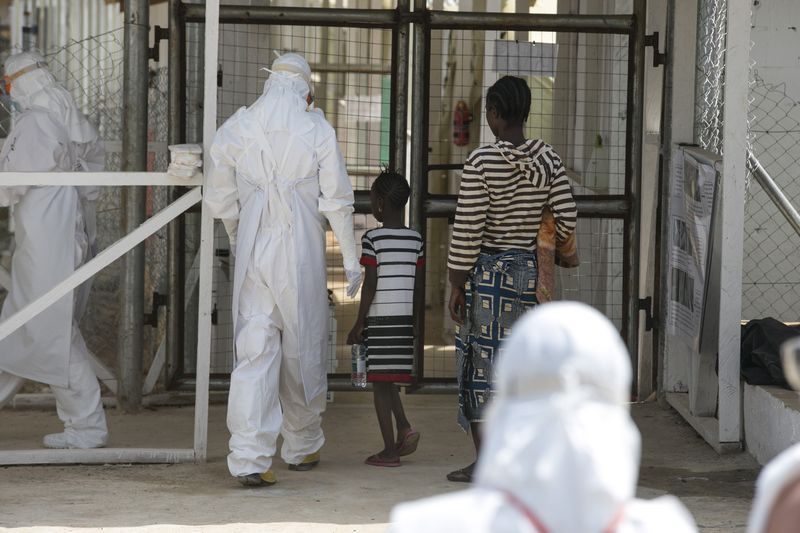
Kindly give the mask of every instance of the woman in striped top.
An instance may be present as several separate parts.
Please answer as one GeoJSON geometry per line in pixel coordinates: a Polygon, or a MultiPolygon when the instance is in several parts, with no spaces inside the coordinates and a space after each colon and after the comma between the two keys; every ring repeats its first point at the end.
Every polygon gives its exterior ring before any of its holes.
{"type": "MultiPolygon", "coordinates": [[[[497,141],[472,152],[464,165],[448,261],[449,279],[451,284],[450,313],[458,325],[456,339],[459,374],[459,422],[466,431],[471,430],[476,451],[480,448],[479,425],[485,403],[489,400],[493,360],[516,319],[542,299],[542,288],[538,282],[537,239],[543,215],[552,213],[558,242],[568,241],[575,230],[577,214],[570,184],[561,160],[552,147],[540,140],[524,138],[523,127],[530,111],[531,93],[524,79],[505,75],[488,90],[486,98],[486,120],[497,141]]],[[[474,464],[447,475],[451,481],[470,481],[474,464]]]]}

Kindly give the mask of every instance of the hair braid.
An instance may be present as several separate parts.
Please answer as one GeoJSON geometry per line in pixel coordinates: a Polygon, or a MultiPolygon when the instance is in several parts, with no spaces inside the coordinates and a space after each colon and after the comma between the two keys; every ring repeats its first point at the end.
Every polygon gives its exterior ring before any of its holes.
{"type": "Polygon", "coordinates": [[[378,175],[373,184],[372,188],[378,196],[397,208],[402,208],[407,202],[410,195],[410,188],[404,177],[394,171],[384,170],[378,175]]]}
{"type": "Polygon", "coordinates": [[[526,81],[522,78],[511,76],[505,76],[500,79],[488,89],[486,97],[487,106],[493,106],[497,111],[499,116],[508,121],[523,123],[526,121],[530,112],[531,100],[531,91],[526,81]]]}

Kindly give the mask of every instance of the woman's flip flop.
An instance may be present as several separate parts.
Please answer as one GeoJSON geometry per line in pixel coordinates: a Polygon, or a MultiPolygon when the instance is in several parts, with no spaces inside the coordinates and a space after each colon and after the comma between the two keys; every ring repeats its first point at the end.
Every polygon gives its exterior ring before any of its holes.
{"type": "Polygon", "coordinates": [[[399,458],[390,459],[383,458],[376,454],[369,457],[365,460],[365,464],[373,466],[384,467],[397,467],[401,466],[399,458]]]}
{"type": "Polygon", "coordinates": [[[420,433],[412,428],[408,428],[403,434],[398,437],[397,448],[399,456],[406,456],[411,454],[416,451],[421,435],[420,433]]]}
{"type": "Polygon", "coordinates": [[[472,481],[472,477],[475,465],[474,463],[466,467],[452,472],[447,475],[447,479],[452,482],[458,482],[469,483],[472,481]]]}

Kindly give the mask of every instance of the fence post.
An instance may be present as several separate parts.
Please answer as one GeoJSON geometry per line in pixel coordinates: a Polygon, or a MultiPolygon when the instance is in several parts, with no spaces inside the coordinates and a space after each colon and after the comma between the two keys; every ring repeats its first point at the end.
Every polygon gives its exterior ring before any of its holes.
{"type": "MultiPolygon", "coordinates": [[[[183,214],[170,223],[167,233],[167,247],[168,251],[167,264],[168,290],[166,345],[166,361],[173,362],[183,358],[184,350],[184,298],[185,256],[182,243],[185,237],[185,224],[183,214]]],[[[168,85],[169,91],[168,110],[169,144],[176,144],[184,142],[185,136],[185,62],[185,27],[180,0],[169,0],[169,34],[168,85]]],[[[169,382],[174,366],[167,364],[164,370],[165,381],[169,382]]],[[[176,187],[170,187],[170,196],[173,201],[181,191],[176,187]]]]}
{"type": "Polygon", "coordinates": [[[626,258],[623,268],[623,298],[625,309],[623,316],[623,325],[626,343],[631,354],[633,370],[634,394],[639,396],[639,353],[638,349],[639,327],[639,313],[638,309],[639,287],[641,187],[642,158],[645,57],[644,43],[646,28],[646,0],[634,0],[635,31],[629,40],[629,61],[628,98],[626,144],[629,148],[626,160],[626,191],[631,206],[624,235],[626,258]]]}
{"type": "MultiPolygon", "coordinates": [[[[149,0],[124,0],[124,48],[122,164],[122,171],[147,171],[148,65],[149,43],[149,0]]],[[[120,306],[118,361],[119,384],[118,389],[118,408],[126,412],[135,411],[141,407],[142,390],[144,293],[144,244],[140,244],[124,256],[120,306]]],[[[145,219],[145,187],[130,187],[123,190],[123,231],[127,234],[137,228],[145,219]]]]}
{"type": "MultiPolygon", "coordinates": [[[[412,122],[410,182],[411,193],[409,209],[409,226],[420,233],[424,242],[426,242],[427,224],[425,205],[428,189],[427,169],[428,157],[428,101],[429,85],[428,68],[430,31],[429,23],[417,22],[413,25],[414,37],[412,60],[412,122]]],[[[415,340],[415,356],[418,380],[424,379],[424,320],[418,324],[417,336],[415,340]]],[[[416,312],[425,313],[425,280],[424,276],[419,286],[419,291],[415,296],[416,312]]],[[[414,0],[414,11],[426,13],[426,0],[414,0]]]]}

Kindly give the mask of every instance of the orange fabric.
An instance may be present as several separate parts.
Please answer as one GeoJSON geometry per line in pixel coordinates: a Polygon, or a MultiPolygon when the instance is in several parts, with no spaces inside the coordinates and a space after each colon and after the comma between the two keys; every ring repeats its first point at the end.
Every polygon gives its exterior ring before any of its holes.
{"type": "Polygon", "coordinates": [[[555,286],[555,265],[567,268],[573,268],[579,266],[579,260],[577,252],[577,242],[575,231],[564,241],[560,243],[557,235],[555,218],[549,208],[544,207],[537,239],[537,260],[538,266],[537,297],[538,303],[545,303],[551,301],[555,286]]]}

